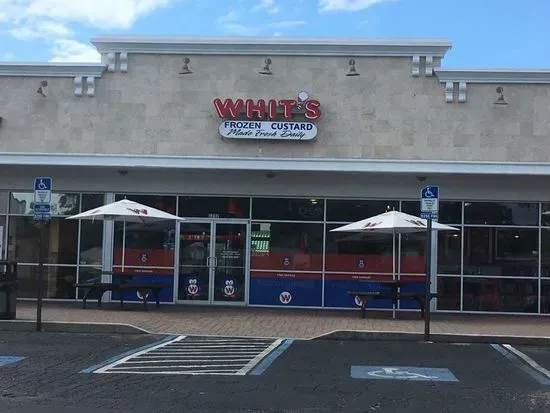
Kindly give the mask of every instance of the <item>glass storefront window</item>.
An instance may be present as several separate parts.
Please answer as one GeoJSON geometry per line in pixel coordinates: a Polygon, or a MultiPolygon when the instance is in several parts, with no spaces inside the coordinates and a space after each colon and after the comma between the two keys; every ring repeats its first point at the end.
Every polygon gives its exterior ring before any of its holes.
{"type": "Polygon", "coordinates": [[[550,228],[542,228],[541,231],[541,277],[550,277],[550,228]]]}
{"type": "Polygon", "coordinates": [[[219,197],[213,196],[209,197],[203,196],[179,196],[178,215],[182,217],[215,218],[243,218],[245,219],[250,217],[250,198],[246,197],[219,197]]]}
{"type": "Polygon", "coordinates": [[[463,310],[465,311],[517,312],[530,313],[534,313],[538,312],[538,281],[527,279],[495,278],[474,278],[466,277],[463,281],[463,288],[464,292],[463,299],[463,310]]]}
{"type": "Polygon", "coordinates": [[[104,194],[100,193],[82,193],[81,209],[81,213],[92,209],[97,208],[105,204],[105,198],[104,194]]]}
{"type": "MultiPolygon", "coordinates": [[[[75,288],[73,285],[76,281],[77,270],[76,266],[61,267],[51,266],[44,266],[43,283],[43,297],[47,299],[75,299],[75,288]]],[[[36,298],[38,290],[37,280],[38,270],[39,266],[18,265],[18,282],[19,296],[22,298],[36,298]]]]}
{"type": "Polygon", "coordinates": [[[124,255],[124,267],[174,267],[175,235],[175,221],[157,221],[157,222],[145,224],[133,223],[127,223],[124,231],[124,222],[115,222],[114,229],[114,238],[113,265],[118,266],[122,265],[123,237],[124,232],[126,237],[124,255]]]}
{"type": "MultiPolygon", "coordinates": [[[[419,233],[401,234],[400,272],[403,274],[426,274],[426,258],[425,254],[427,241],[425,232],[419,233]]],[[[399,260],[399,256],[395,259],[399,260]]],[[[396,251],[397,256],[399,251],[396,251]]]]}
{"type": "Polygon", "coordinates": [[[541,280],[541,313],[546,314],[550,313],[550,279],[545,279],[541,280]]]}
{"type": "Polygon", "coordinates": [[[0,215],[0,227],[2,227],[2,232],[1,234],[2,238],[2,242],[3,248],[1,252],[0,250],[0,259],[5,259],[3,258],[7,256],[6,252],[7,248],[6,238],[7,234],[6,221],[6,216],[4,216],[0,215]]]}
{"type": "MultiPolygon", "coordinates": [[[[462,202],[456,201],[440,201],[439,206],[439,213],[438,222],[446,224],[451,224],[460,225],[462,222],[462,202]]],[[[420,216],[420,201],[403,201],[401,207],[401,211],[408,214],[416,216],[420,216]]]]}
{"type": "Polygon", "coordinates": [[[462,233],[458,231],[440,231],[438,234],[438,270],[437,268],[438,274],[452,274],[461,275],[461,258],[462,254],[461,237],[462,233]]]}
{"type": "MultiPolygon", "coordinates": [[[[45,240],[44,255],[46,263],[57,264],[77,264],[78,228],[78,221],[54,217],[45,225],[45,240]]],[[[33,217],[21,216],[11,216],[9,219],[8,252],[9,259],[13,259],[21,263],[39,263],[39,250],[40,232],[38,224],[34,222],[33,217]]]]}
{"type": "Polygon", "coordinates": [[[480,225],[506,225],[529,226],[539,226],[539,203],[517,203],[495,202],[465,202],[464,207],[464,216],[465,224],[480,225]]]}
{"type": "Polygon", "coordinates": [[[8,204],[9,202],[10,196],[9,192],[0,192],[0,214],[4,214],[7,213],[8,204]]]}
{"type": "Polygon", "coordinates": [[[363,200],[329,200],[327,202],[327,221],[338,222],[352,222],[361,220],[392,210],[398,210],[399,206],[399,201],[363,200]]]}
{"type": "MultiPolygon", "coordinates": [[[[384,273],[392,273],[392,235],[388,234],[367,233],[353,232],[331,232],[329,231],[340,226],[337,224],[329,224],[326,229],[326,247],[325,270],[332,272],[384,273]]],[[[398,250],[396,246],[396,255],[398,250]]]]}
{"type": "Polygon", "coordinates": [[[437,277],[437,289],[439,297],[437,299],[437,310],[460,310],[461,290],[461,281],[460,277],[437,277]]]}
{"type": "Polygon", "coordinates": [[[80,249],[79,264],[84,265],[101,265],[102,261],[103,243],[103,232],[104,226],[102,221],[93,221],[81,220],[80,243],[80,249]]]}
{"type": "Polygon", "coordinates": [[[550,226],[550,203],[542,203],[541,208],[541,225],[544,226],[550,226]]]}
{"type": "Polygon", "coordinates": [[[298,271],[321,270],[323,259],[323,224],[291,223],[271,222],[273,223],[253,223],[251,230],[251,270],[281,270],[298,271]]]}
{"type": "Polygon", "coordinates": [[[465,231],[464,256],[464,274],[489,276],[524,277],[538,277],[538,229],[508,228],[466,227],[465,231]]]}
{"type": "Polygon", "coordinates": [[[268,198],[253,198],[252,203],[252,215],[253,219],[266,220],[308,221],[324,221],[324,200],[311,198],[311,199],[268,198]]]}
{"type": "Polygon", "coordinates": [[[149,195],[130,194],[115,194],[115,201],[126,199],[154,208],[158,209],[165,212],[172,214],[176,214],[176,196],[149,195]]]}
{"type": "MultiPolygon", "coordinates": [[[[52,193],[51,202],[51,210],[53,216],[68,216],[76,214],[79,212],[80,204],[80,194],[76,193],[52,193]]],[[[11,193],[10,199],[9,210],[9,215],[28,215],[33,214],[34,196],[34,192],[19,192],[17,193],[11,193]]]]}
{"type": "MultiPolygon", "coordinates": [[[[100,267],[84,267],[80,266],[78,273],[78,283],[89,283],[100,282],[102,275],[102,271],[100,267]]],[[[82,299],[86,291],[86,290],[82,289],[78,289],[78,299],[82,299]]],[[[91,300],[98,298],[98,292],[93,292],[87,297],[91,300]]]]}

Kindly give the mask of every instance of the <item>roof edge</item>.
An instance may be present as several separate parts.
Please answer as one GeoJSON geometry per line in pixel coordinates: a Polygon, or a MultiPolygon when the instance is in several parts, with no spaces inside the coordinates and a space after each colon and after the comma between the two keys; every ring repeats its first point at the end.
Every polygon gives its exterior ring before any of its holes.
{"type": "Polygon", "coordinates": [[[133,36],[102,36],[91,39],[91,43],[97,48],[100,53],[119,52],[161,54],[252,55],[306,55],[329,56],[397,56],[429,55],[443,57],[452,46],[449,39],[399,38],[392,39],[376,38],[295,38],[275,37],[159,37],[133,36]]]}
{"type": "Polygon", "coordinates": [[[434,70],[436,75],[442,83],[449,82],[484,83],[522,83],[550,84],[550,69],[458,69],[436,68],[434,70]]]}
{"type": "Polygon", "coordinates": [[[0,76],[35,77],[73,77],[77,76],[100,77],[106,69],[106,65],[101,63],[55,63],[33,62],[0,62],[0,76]]]}
{"type": "Polygon", "coordinates": [[[237,157],[189,156],[137,155],[120,154],[116,155],[89,154],[23,153],[5,153],[0,153],[0,165],[11,166],[50,166],[95,167],[168,169],[231,170],[251,170],[281,172],[285,171],[304,172],[339,172],[372,173],[459,174],[465,175],[480,174],[550,176],[550,163],[478,161],[408,160],[374,159],[365,159],[283,158],[237,157]]]}

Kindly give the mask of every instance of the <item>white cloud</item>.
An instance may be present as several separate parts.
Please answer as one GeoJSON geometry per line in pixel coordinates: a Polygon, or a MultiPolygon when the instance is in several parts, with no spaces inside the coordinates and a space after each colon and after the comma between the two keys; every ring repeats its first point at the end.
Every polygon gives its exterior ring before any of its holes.
{"type": "Polygon", "coordinates": [[[271,28],[279,29],[286,28],[292,28],[302,26],[306,24],[306,21],[300,20],[290,20],[286,21],[280,21],[267,24],[268,27],[271,28]]]}
{"type": "Polygon", "coordinates": [[[72,35],[72,32],[69,28],[62,24],[49,21],[38,22],[36,25],[29,25],[14,28],[8,31],[14,37],[21,40],[30,40],[38,38],[57,37],[68,37],[72,35]]]}
{"type": "Polygon", "coordinates": [[[260,11],[264,10],[268,13],[273,14],[280,12],[280,8],[275,4],[274,0],[260,0],[259,4],[255,6],[252,10],[253,11],[260,11]]]}
{"type": "Polygon", "coordinates": [[[228,23],[223,25],[224,29],[229,33],[234,35],[245,36],[253,36],[258,34],[260,30],[256,27],[246,26],[242,24],[236,23],[228,23]]]}
{"type": "Polygon", "coordinates": [[[237,21],[240,17],[240,13],[237,11],[230,11],[227,15],[223,16],[220,16],[217,20],[217,22],[221,23],[237,21]]]}
{"type": "Polygon", "coordinates": [[[0,20],[17,24],[24,19],[40,20],[44,19],[84,24],[103,29],[129,29],[137,19],[159,8],[164,7],[177,0],[48,0],[0,0],[0,20]]]}
{"type": "Polygon", "coordinates": [[[57,39],[54,43],[52,50],[52,57],[49,62],[73,62],[77,63],[88,62],[100,62],[101,58],[100,55],[94,47],[71,39],[57,39]]]}
{"type": "Polygon", "coordinates": [[[364,10],[370,7],[380,3],[392,1],[397,1],[395,0],[319,0],[319,8],[321,12],[334,11],[357,11],[364,10]]]}
{"type": "Polygon", "coordinates": [[[2,60],[4,61],[8,61],[15,60],[15,54],[10,52],[6,52],[8,53],[4,53],[3,57],[2,55],[2,60]]]}
{"type": "MultiPolygon", "coordinates": [[[[306,25],[307,22],[302,20],[291,20],[285,21],[283,20],[264,24],[260,26],[248,26],[238,23],[228,23],[223,25],[227,32],[234,35],[251,36],[257,35],[264,31],[272,29],[278,29],[293,28],[301,26],[306,25]]],[[[281,36],[283,34],[277,30],[277,35],[281,36]]]]}
{"type": "Polygon", "coordinates": [[[118,29],[128,29],[132,27],[136,20],[156,10],[182,0],[33,0],[0,0],[0,22],[6,27],[5,32],[20,40],[45,40],[52,45],[52,61],[68,61],[72,62],[83,61],[99,61],[99,55],[93,47],[72,39],[77,36],[69,29],[68,25],[93,27],[101,30],[118,29]]]}

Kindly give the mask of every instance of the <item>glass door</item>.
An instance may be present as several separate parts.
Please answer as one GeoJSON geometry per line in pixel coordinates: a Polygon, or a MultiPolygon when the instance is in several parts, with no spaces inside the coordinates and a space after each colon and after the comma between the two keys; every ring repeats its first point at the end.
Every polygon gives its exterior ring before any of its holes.
{"type": "Polygon", "coordinates": [[[212,268],[213,294],[213,302],[234,303],[245,303],[247,264],[247,243],[248,223],[214,222],[214,246],[212,268]]]}
{"type": "Polygon", "coordinates": [[[209,221],[194,222],[186,221],[180,223],[178,295],[178,301],[188,302],[192,301],[206,303],[235,303],[244,304],[246,295],[248,266],[248,255],[247,244],[249,223],[245,222],[213,220],[209,221]]]}
{"type": "Polygon", "coordinates": [[[211,241],[212,225],[210,221],[206,222],[184,222],[180,222],[179,243],[179,264],[178,293],[177,297],[178,301],[192,301],[210,302],[210,285],[211,241]]]}

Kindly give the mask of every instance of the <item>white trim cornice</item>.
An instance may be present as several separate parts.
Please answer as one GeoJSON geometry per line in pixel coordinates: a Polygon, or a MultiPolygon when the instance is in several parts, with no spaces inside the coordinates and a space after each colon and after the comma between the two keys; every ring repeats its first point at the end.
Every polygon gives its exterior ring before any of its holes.
{"type": "Polygon", "coordinates": [[[101,77],[103,72],[106,70],[106,65],[101,63],[43,63],[21,62],[2,62],[0,65],[0,76],[35,77],[101,77]]]}
{"type": "Polygon", "coordinates": [[[434,70],[441,83],[454,82],[477,83],[494,83],[543,84],[550,84],[550,70],[497,69],[458,69],[436,68],[434,70]]]}
{"type": "Polygon", "coordinates": [[[143,169],[232,170],[285,172],[327,172],[420,174],[503,175],[550,176],[550,163],[512,162],[485,162],[421,160],[348,159],[298,158],[223,157],[201,156],[194,157],[119,155],[16,153],[0,153],[0,166],[27,166],[104,167],[122,169],[138,168],[143,169]]]}
{"type": "Polygon", "coordinates": [[[350,39],[319,38],[311,39],[306,38],[252,37],[147,37],[125,36],[106,36],[92,39],[91,42],[101,54],[113,52],[160,54],[234,55],[295,55],[318,56],[397,56],[410,57],[414,55],[443,57],[451,47],[450,41],[446,39],[350,39]]]}

